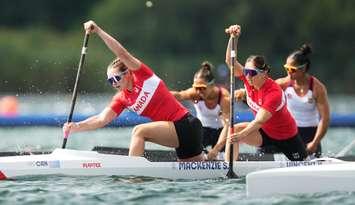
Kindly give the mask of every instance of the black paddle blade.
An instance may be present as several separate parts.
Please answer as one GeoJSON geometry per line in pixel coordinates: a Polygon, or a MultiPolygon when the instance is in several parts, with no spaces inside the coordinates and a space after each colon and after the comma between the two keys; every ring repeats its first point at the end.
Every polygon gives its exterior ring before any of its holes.
{"type": "MultiPolygon", "coordinates": [[[[233,169],[234,165],[233,161],[234,149],[233,144],[230,144],[229,155],[229,164],[228,171],[226,176],[230,179],[232,179],[239,178],[237,174],[235,173],[233,169]]],[[[231,129],[230,129],[233,134],[234,130],[232,126],[231,129]]]]}
{"type": "Polygon", "coordinates": [[[62,149],[65,149],[67,141],[67,138],[64,138],[63,140],[62,149]]]}
{"type": "Polygon", "coordinates": [[[235,173],[232,169],[229,169],[226,175],[228,177],[226,178],[233,179],[239,178],[240,177],[236,174],[235,173]]]}
{"type": "MultiPolygon", "coordinates": [[[[226,175],[226,177],[230,179],[239,178],[239,176],[234,172],[233,167],[234,167],[233,160],[230,160],[229,163],[229,167],[228,171],[226,175]]],[[[233,159],[233,154],[231,154],[230,159],[233,159]]],[[[233,147],[230,148],[232,148],[231,151],[231,152],[233,151],[233,147]]]]}

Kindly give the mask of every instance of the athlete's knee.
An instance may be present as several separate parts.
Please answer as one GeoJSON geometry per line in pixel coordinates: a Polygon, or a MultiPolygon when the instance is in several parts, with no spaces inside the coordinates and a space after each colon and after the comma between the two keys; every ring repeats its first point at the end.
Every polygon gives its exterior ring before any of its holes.
{"type": "Polygon", "coordinates": [[[144,126],[140,125],[138,125],[134,127],[132,131],[132,137],[139,138],[145,139],[144,138],[145,134],[144,133],[144,126]]]}

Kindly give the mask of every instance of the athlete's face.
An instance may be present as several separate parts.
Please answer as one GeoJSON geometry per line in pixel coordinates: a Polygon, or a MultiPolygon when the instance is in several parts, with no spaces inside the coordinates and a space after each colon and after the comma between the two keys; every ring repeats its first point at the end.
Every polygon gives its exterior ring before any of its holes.
{"type": "Polygon", "coordinates": [[[251,75],[246,75],[246,78],[248,82],[251,86],[255,86],[261,84],[264,79],[264,77],[265,73],[257,72],[256,67],[252,61],[248,61],[247,63],[246,61],[245,68],[250,69],[254,69],[257,74],[253,76],[251,75]]]}
{"type": "Polygon", "coordinates": [[[296,80],[300,78],[302,78],[305,73],[304,66],[301,66],[297,65],[295,61],[291,58],[287,58],[286,63],[284,66],[286,71],[292,80],[296,80]]]}
{"type": "Polygon", "coordinates": [[[126,76],[130,74],[129,73],[128,69],[122,72],[117,67],[113,67],[115,68],[108,69],[107,74],[107,80],[111,85],[114,88],[118,90],[122,90],[122,89],[127,87],[127,83],[126,76]]]}
{"type": "Polygon", "coordinates": [[[197,93],[200,98],[205,99],[211,94],[213,86],[209,85],[208,84],[204,79],[200,78],[196,78],[195,77],[193,86],[197,93]]]}

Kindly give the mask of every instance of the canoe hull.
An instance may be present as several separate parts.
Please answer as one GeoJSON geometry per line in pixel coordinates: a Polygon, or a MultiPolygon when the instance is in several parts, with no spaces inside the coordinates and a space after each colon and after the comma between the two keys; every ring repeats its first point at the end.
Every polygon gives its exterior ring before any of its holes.
{"type": "Polygon", "coordinates": [[[253,197],[263,197],[272,195],[287,194],[303,194],[318,193],[336,191],[355,191],[355,162],[345,162],[347,163],[335,164],[326,164],[321,166],[305,167],[292,167],[259,171],[248,174],[246,178],[247,195],[253,197]]]}
{"type": "MultiPolygon", "coordinates": [[[[121,155],[108,154],[104,154],[93,151],[82,151],[66,149],[56,149],[50,154],[4,157],[0,157],[0,177],[3,179],[16,178],[25,176],[42,175],[94,176],[104,175],[113,176],[111,175],[124,176],[141,176],[172,179],[208,179],[225,177],[228,170],[228,163],[221,161],[189,162],[152,162],[143,157],[133,157],[121,155]]],[[[260,170],[283,167],[298,166],[313,166],[330,163],[338,163],[342,160],[331,160],[304,162],[274,161],[239,161],[235,163],[234,168],[238,176],[245,176],[249,173],[260,170]]]]}

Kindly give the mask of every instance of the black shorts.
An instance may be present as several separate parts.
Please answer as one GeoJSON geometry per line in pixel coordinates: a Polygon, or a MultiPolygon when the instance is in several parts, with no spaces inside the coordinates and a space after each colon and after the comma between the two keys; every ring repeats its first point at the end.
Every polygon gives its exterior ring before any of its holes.
{"type": "Polygon", "coordinates": [[[304,143],[298,134],[293,137],[289,139],[283,140],[277,140],[273,139],[266,134],[262,129],[258,129],[262,137],[262,144],[260,147],[261,152],[268,151],[270,151],[266,149],[273,149],[273,152],[280,152],[284,154],[289,160],[294,161],[300,161],[304,160],[307,156],[307,154],[304,143]]]}
{"type": "MultiPolygon", "coordinates": [[[[298,127],[298,132],[301,138],[305,144],[306,145],[313,140],[317,130],[317,127],[298,127]]],[[[321,144],[319,144],[317,148],[315,153],[315,157],[320,157],[322,153],[322,151],[321,144]]]]}
{"type": "Polygon", "coordinates": [[[179,141],[179,147],[175,149],[176,151],[177,156],[179,159],[183,159],[193,157],[198,155],[201,154],[203,149],[202,144],[202,126],[200,121],[189,113],[188,114],[178,121],[174,122],[175,128],[179,141]]]}
{"type": "MultiPolygon", "coordinates": [[[[223,127],[218,129],[214,128],[206,127],[202,127],[202,143],[205,150],[208,146],[211,146],[213,148],[216,144],[219,138],[220,134],[223,129],[223,127]]],[[[224,148],[223,149],[224,151],[224,148]]]]}

